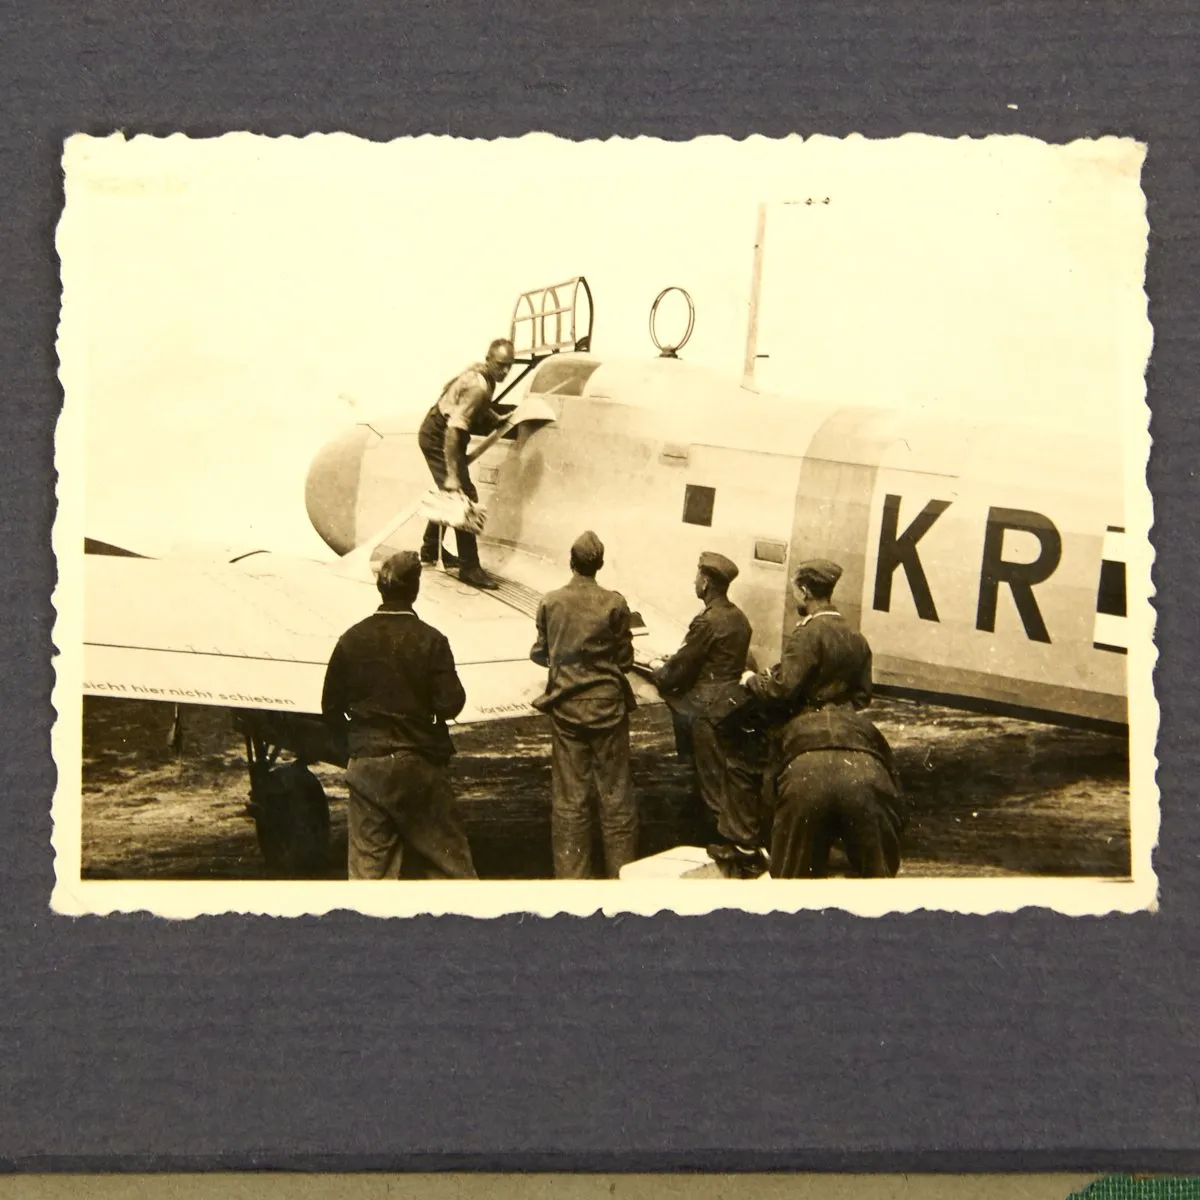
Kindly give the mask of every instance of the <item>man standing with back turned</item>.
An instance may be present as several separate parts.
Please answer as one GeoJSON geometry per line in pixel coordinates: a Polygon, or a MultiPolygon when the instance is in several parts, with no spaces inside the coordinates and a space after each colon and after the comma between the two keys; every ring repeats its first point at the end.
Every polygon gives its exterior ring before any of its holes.
{"type": "Polygon", "coordinates": [[[592,782],[597,786],[606,875],[616,879],[622,866],[636,859],[637,813],[632,789],[628,715],[637,705],[625,674],[634,664],[629,606],[619,593],[601,588],[594,578],[604,562],[604,546],[590,530],[578,538],[570,550],[571,582],[544,597],[537,612],[537,640],[529,655],[535,663],[549,668],[547,688],[533,705],[551,716],[552,746],[552,843],[556,878],[592,878],[592,821],[589,805],[592,782]]]}
{"type": "MultiPolygon", "coordinates": [[[[473,364],[446,384],[438,400],[423,420],[418,436],[418,443],[437,486],[444,491],[462,492],[473,502],[478,502],[478,493],[469,476],[466,453],[471,434],[486,435],[496,428],[501,419],[492,406],[496,385],[506,378],[515,359],[513,343],[507,339],[496,339],[490,344],[485,362],[473,364]]],[[[437,565],[440,551],[447,567],[458,566],[460,581],[480,588],[495,589],[497,585],[480,567],[476,536],[468,530],[456,529],[458,559],[446,554],[441,547],[443,526],[432,521],[427,524],[421,550],[421,563],[431,566],[437,565]]]]}
{"type": "Polygon", "coordinates": [[[401,551],[381,566],[376,582],[383,602],[377,610],[340,637],[326,671],[321,711],[336,738],[347,738],[350,759],[347,769],[349,831],[348,872],[350,879],[398,879],[404,855],[411,850],[418,878],[476,878],[467,838],[455,813],[447,763],[454,752],[446,722],[461,712],[466,700],[447,638],[417,617],[413,609],[421,581],[421,561],[413,551],[401,551]]]}

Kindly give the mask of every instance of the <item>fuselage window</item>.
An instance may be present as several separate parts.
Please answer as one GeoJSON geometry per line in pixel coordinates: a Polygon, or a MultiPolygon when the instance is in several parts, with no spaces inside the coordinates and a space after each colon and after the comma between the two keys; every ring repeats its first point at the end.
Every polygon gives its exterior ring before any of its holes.
{"type": "Polygon", "coordinates": [[[581,396],[585,385],[600,364],[596,361],[552,356],[536,370],[530,384],[530,394],[553,394],[563,396],[581,396]]]}
{"type": "Polygon", "coordinates": [[[787,546],[785,542],[773,540],[757,539],[754,544],[754,557],[756,561],[781,565],[786,562],[787,546]]]}
{"type": "Polygon", "coordinates": [[[715,488],[688,484],[685,488],[684,506],[682,519],[684,523],[711,527],[715,501],[715,488]]]}

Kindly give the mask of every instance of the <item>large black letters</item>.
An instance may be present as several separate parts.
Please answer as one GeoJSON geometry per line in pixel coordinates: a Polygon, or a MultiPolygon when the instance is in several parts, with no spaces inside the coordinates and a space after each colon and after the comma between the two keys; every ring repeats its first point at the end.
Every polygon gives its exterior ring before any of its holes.
{"type": "Polygon", "coordinates": [[[999,586],[1007,583],[1029,640],[1047,643],[1051,641],[1033,593],[1033,585],[1043,582],[1055,571],[1061,559],[1062,541],[1058,530],[1048,518],[1036,512],[1001,508],[989,508],[982,559],[976,627],[981,630],[994,633],[999,586]],[[1041,545],[1036,561],[1027,564],[1005,561],[1002,557],[1005,531],[1011,529],[1032,533],[1041,545]]]}
{"type": "Polygon", "coordinates": [[[950,505],[949,501],[931,500],[901,535],[897,533],[901,497],[888,494],[884,500],[875,582],[873,605],[875,610],[889,611],[893,576],[898,565],[903,567],[920,619],[937,622],[939,618],[917,550],[917,543],[950,505]]]}

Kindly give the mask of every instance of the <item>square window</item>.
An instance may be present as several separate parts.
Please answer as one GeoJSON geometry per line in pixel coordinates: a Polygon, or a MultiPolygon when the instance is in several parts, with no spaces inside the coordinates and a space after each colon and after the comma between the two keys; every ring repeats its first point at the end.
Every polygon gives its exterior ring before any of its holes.
{"type": "Polygon", "coordinates": [[[689,484],[685,486],[685,495],[682,522],[695,525],[711,527],[712,523],[715,499],[715,488],[689,484]]]}
{"type": "Polygon", "coordinates": [[[781,541],[762,539],[757,539],[754,544],[754,559],[758,561],[782,565],[786,563],[787,551],[787,544],[781,541]]]}

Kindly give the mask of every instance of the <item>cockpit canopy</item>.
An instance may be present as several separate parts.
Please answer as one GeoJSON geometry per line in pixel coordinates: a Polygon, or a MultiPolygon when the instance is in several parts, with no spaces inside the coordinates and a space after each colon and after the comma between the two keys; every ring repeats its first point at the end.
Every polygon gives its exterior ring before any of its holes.
{"type": "Polygon", "coordinates": [[[588,381],[601,364],[598,360],[579,357],[554,357],[549,358],[536,369],[530,382],[529,390],[530,394],[569,396],[581,396],[588,381]]]}

